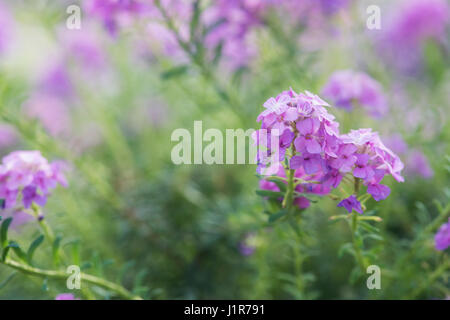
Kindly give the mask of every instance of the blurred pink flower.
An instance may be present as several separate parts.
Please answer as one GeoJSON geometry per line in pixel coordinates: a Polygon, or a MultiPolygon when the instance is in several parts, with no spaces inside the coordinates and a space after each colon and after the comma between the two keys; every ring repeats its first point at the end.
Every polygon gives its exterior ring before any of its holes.
{"type": "Polygon", "coordinates": [[[436,234],[434,239],[435,241],[435,246],[437,250],[444,250],[450,247],[450,218],[449,221],[441,226],[436,234]]]}
{"type": "Polygon", "coordinates": [[[331,75],[327,83],[322,90],[323,97],[330,99],[336,106],[350,111],[357,106],[360,106],[367,110],[371,115],[376,117],[385,115],[388,110],[388,105],[381,85],[375,80],[366,74],[361,72],[356,72],[349,70],[336,71],[331,75]]]}
{"type": "Polygon", "coordinates": [[[381,35],[378,42],[381,55],[394,67],[400,71],[410,73],[417,71],[422,66],[422,48],[427,40],[432,40],[442,43],[445,39],[446,29],[450,21],[450,7],[446,0],[405,0],[396,5],[394,14],[388,20],[387,26],[381,30],[381,35]]]}
{"type": "Polygon", "coordinates": [[[71,121],[68,108],[62,100],[54,96],[46,94],[34,94],[24,105],[24,112],[30,117],[38,119],[46,130],[52,135],[55,136],[69,133],[71,126],[71,121]]]}
{"type": "Polygon", "coordinates": [[[66,66],[63,61],[58,61],[58,62],[49,64],[43,71],[37,86],[40,92],[62,98],[70,98],[73,94],[73,85],[71,80],[66,66]]]}
{"type": "Polygon", "coordinates": [[[63,168],[59,165],[51,164],[43,157],[39,151],[14,151],[3,158],[0,167],[0,198],[5,200],[4,208],[14,208],[17,204],[17,200],[21,199],[24,207],[29,208],[33,202],[41,206],[45,205],[47,197],[54,188],[59,184],[66,186],[66,181],[61,171],[63,168]]]}
{"type": "Polygon", "coordinates": [[[74,295],[70,293],[60,293],[62,294],[58,294],[55,298],[55,300],[78,300],[80,299],[76,299],[74,295]]]}
{"type": "Polygon", "coordinates": [[[17,133],[15,128],[9,125],[5,124],[0,124],[0,148],[2,148],[10,146],[15,143],[18,139],[17,133]]]}

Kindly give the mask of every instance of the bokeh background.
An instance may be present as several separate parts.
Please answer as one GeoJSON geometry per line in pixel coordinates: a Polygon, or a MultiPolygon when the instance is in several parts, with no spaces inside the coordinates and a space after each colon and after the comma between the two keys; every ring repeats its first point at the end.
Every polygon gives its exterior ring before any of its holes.
{"type": "MultiPolygon", "coordinates": [[[[166,18],[151,0],[33,1],[0,1],[0,152],[3,156],[14,150],[40,150],[45,157],[67,161],[69,188],[56,188],[44,209],[46,219],[62,238],[62,246],[69,252],[79,242],[82,270],[116,281],[148,299],[443,299],[450,295],[449,272],[438,268],[449,262],[448,252],[434,249],[435,217],[449,216],[450,190],[450,128],[448,120],[450,89],[450,3],[445,0],[382,1],[308,0],[161,1],[166,18]],[[342,70],[366,75],[379,101],[351,99],[352,110],[336,107],[329,110],[341,123],[341,132],[371,126],[405,163],[405,183],[387,180],[392,194],[383,202],[368,201],[366,206],[383,221],[375,225],[378,236],[366,241],[371,260],[382,268],[382,290],[368,290],[364,279],[352,279],[353,257],[345,251],[345,244],[352,240],[347,223],[329,221],[330,216],[343,213],[329,197],[320,200],[302,213],[303,241],[299,243],[286,223],[269,223],[265,211],[267,203],[254,193],[259,188],[255,165],[174,165],[171,160],[173,129],[185,128],[192,132],[194,120],[203,120],[203,129],[258,128],[256,118],[266,100],[291,87],[297,91],[311,90],[335,106],[333,95],[321,95],[333,74],[342,70]],[[68,29],[69,5],[81,7],[81,29],[68,29]],[[381,28],[370,30],[367,25],[369,5],[380,8],[381,28]],[[180,37],[176,37],[167,22],[171,20],[180,37]]],[[[0,264],[0,281],[10,279],[0,289],[1,299],[51,299],[67,290],[62,282],[38,279],[20,274],[10,278],[11,270],[0,264]]],[[[10,236],[23,245],[32,241],[39,232],[34,222],[19,216],[10,236]]],[[[51,266],[50,248],[35,253],[38,266],[51,266]]],[[[340,91],[363,83],[343,77],[340,91]]],[[[96,298],[109,298],[108,292],[94,287],[96,298]]],[[[76,298],[84,298],[75,290],[76,298]]]]}

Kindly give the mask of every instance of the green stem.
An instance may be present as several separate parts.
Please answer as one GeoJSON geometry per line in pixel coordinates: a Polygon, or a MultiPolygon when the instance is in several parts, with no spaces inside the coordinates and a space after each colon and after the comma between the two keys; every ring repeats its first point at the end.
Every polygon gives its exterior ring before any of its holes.
{"type": "Polygon", "coordinates": [[[352,217],[351,224],[352,238],[353,248],[354,246],[355,258],[356,262],[360,267],[362,272],[365,273],[366,271],[366,264],[360,247],[358,242],[359,238],[357,233],[358,227],[358,217],[357,213],[353,212],[352,217]]]}
{"type": "Polygon", "coordinates": [[[216,76],[211,70],[204,62],[203,55],[200,55],[192,51],[188,43],[182,39],[174,22],[167,12],[165,8],[161,4],[159,0],[155,0],[154,4],[158,9],[163,17],[166,24],[169,29],[174,35],[177,43],[180,47],[187,55],[193,64],[197,66],[205,80],[213,86],[218,96],[226,102],[230,104],[234,111],[238,113],[244,111],[237,96],[231,93],[230,91],[223,88],[216,76]]]}
{"type": "MultiPolygon", "coordinates": [[[[48,270],[37,268],[23,264],[9,258],[8,258],[3,262],[3,264],[26,274],[43,278],[50,278],[63,280],[68,278],[68,274],[63,271],[55,270],[48,270]]],[[[119,296],[125,299],[134,300],[143,300],[140,296],[135,295],[123,287],[119,285],[98,277],[84,273],[80,273],[80,279],[85,282],[99,286],[116,293],[119,296]]]]}
{"type": "MultiPolygon", "coordinates": [[[[360,267],[363,274],[366,272],[366,265],[365,260],[363,256],[362,251],[360,246],[361,240],[358,234],[358,213],[354,212],[352,214],[351,225],[352,241],[354,249],[356,262],[360,267]]],[[[354,177],[354,192],[355,196],[357,196],[359,192],[361,181],[361,180],[362,179],[354,177]]]]}
{"type": "Polygon", "coordinates": [[[413,299],[421,294],[425,289],[429,288],[431,284],[432,284],[444,274],[449,267],[450,269],[450,260],[447,260],[447,261],[439,266],[430,276],[426,278],[426,280],[421,283],[418,288],[413,291],[407,298],[409,300],[413,299]]]}

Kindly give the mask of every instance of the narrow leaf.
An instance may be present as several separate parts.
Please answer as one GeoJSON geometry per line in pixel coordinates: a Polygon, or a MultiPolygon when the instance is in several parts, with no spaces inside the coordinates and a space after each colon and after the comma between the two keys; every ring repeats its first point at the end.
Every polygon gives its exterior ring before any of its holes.
{"type": "Polygon", "coordinates": [[[0,240],[2,248],[5,248],[8,244],[8,236],[7,238],[8,229],[12,221],[12,219],[13,218],[9,217],[2,222],[0,229],[0,240]]]}
{"type": "Polygon", "coordinates": [[[288,210],[284,209],[283,209],[278,212],[271,215],[269,217],[268,221],[271,223],[279,219],[288,213],[288,210]]]}
{"type": "Polygon", "coordinates": [[[179,66],[173,67],[173,68],[163,72],[161,75],[161,77],[163,80],[167,80],[174,77],[178,77],[186,73],[188,69],[188,66],[184,65],[179,66]]]}
{"type": "Polygon", "coordinates": [[[17,271],[15,271],[9,275],[6,279],[1,282],[0,283],[0,289],[4,288],[14,277],[17,273],[17,271]]]}
{"type": "Polygon", "coordinates": [[[41,234],[32,242],[27,252],[27,260],[30,265],[32,265],[32,259],[35,251],[40,245],[43,241],[44,240],[44,236],[41,234]]]}

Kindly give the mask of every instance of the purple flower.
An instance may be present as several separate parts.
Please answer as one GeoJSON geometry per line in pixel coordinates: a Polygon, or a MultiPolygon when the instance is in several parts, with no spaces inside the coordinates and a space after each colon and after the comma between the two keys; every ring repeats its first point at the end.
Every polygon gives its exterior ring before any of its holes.
{"type": "Polygon", "coordinates": [[[387,198],[389,196],[390,192],[390,188],[387,186],[381,184],[375,183],[370,183],[367,188],[367,192],[372,195],[373,198],[377,201],[383,200],[387,198]]]}
{"type": "Polygon", "coordinates": [[[434,241],[435,239],[435,248],[438,250],[443,250],[447,249],[450,245],[450,218],[448,222],[449,223],[444,223],[439,229],[435,236],[434,241]]]}
{"type": "MultiPolygon", "coordinates": [[[[255,132],[252,137],[256,146],[264,148],[258,150],[257,157],[258,162],[257,172],[285,177],[284,168],[281,162],[287,157],[288,169],[295,170],[295,177],[304,180],[296,183],[296,192],[323,195],[329,193],[331,189],[339,186],[345,174],[352,174],[355,178],[362,179],[368,191],[376,201],[384,199],[390,194],[390,188],[380,183],[385,175],[390,174],[399,182],[404,182],[401,172],[404,166],[398,156],[383,144],[377,132],[367,129],[352,130],[347,134],[340,135],[339,130],[339,125],[325,107],[327,103],[317,96],[309,92],[297,93],[291,89],[281,93],[275,98],[270,98],[264,105],[265,109],[256,119],[261,122],[261,129],[255,132]],[[271,144],[274,137],[278,138],[280,153],[276,155],[271,144]],[[295,154],[285,153],[291,146],[295,154]]],[[[270,190],[279,191],[277,186],[273,182],[261,181],[261,188],[270,190]]],[[[302,208],[309,205],[309,201],[297,197],[296,203],[302,208]]],[[[341,202],[341,206],[354,200],[350,197],[346,202],[341,202]]],[[[361,210],[356,203],[356,210],[361,210]]]]}
{"type": "Polygon", "coordinates": [[[337,188],[339,185],[343,177],[343,176],[340,171],[335,169],[331,169],[324,177],[323,181],[323,185],[328,187],[332,186],[333,188],[337,188]]]}
{"type": "Polygon", "coordinates": [[[305,173],[308,174],[313,174],[319,171],[321,168],[322,162],[321,164],[321,159],[320,155],[314,154],[303,153],[303,155],[301,156],[293,156],[290,162],[290,167],[291,169],[295,169],[304,168],[305,173]]]}
{"type": "Polygon", "coordinates": [[[372,116],[378,117],[386,114],[388,110],[388,106],[380,84],[366,74],[361,72],[356,72],[349,70],[342,70],[332,74],[327,83],[322,90],[323,95],[335,103],[337,107],[343,108],[349,111],[357,106],[361,106],[367,110],[372,116]]]}
{"type": "Polygon", "coordinates": [[[433,177],[434,173],[430,165],[428,160],[424,154],[419,150],[413,150],[406,160],[407,161],[406,170],[408,174],[414,175],[418,175],[426,179],[433,177]]]}
{"type": "Polygon", "coordinates": [[[55,298],[55,300],[79,300],[77,299],[76,299],[74,295],[70,293],[60,293],[62,294],[58,294],[55,298]]]}
{"type": "Polygon", "coordinates": [[[19,231],[21,226],[34,219],[35,218],[31,215],[22,210],[18,210],[11,208],[9,209],[4,209],[2,210],[2,214],[3,218],[4,218],[12,217],[11,228],[16,231],[19,231]]]}
{"type": "Polygon", "coordinates": [[[5,200],[5,208],[14,208],[17,204],[17,197],[20,192],[22,196],[23,207],[28,208],[34,203],[41,206],[45,205],[47,197],[51,189],[55,188],[58,184],[65,184],[65,179],[61,171],[62,167],[59,165],[50,164],[45,158],[43,158],[39,151],[15,151],[4,157],[0,169],[0,198],[5,200]]]}
{"type": "Polygon", "coordinates": [[[65,30],[61,33],[60,37],[65,49],[64,55],[69,59],[87,71],[98,71],[103,69],[106,64],[106,57],[100,45],[100,39],[96,35],[94,29],[87,26],[83,25],[83,30],[65,30]]]}
{"type": "Polygon", "coordinates": [[[342,144],[339,148],[337,154],[337,158],[330,160],[330,166],[333,168],[338,169],[342,172],[349,172],[351,171],[353,166],[357,160],[357,156],[353,155],[357,150],[356,146],[352,144],[342,144]]]}
{"type": "Polygon", "coordinates": [[[89,0],[85,2],[85,8],[87,12],[93,16],[98,18],[102,21],[105,28],[112,36],[116,36],[121,25],[123,23],[131,17],[147,12],[149,8],[145,1],[135,0],[89,0]]]}
{"type": "Polygon", "coordinates": [[[239,250],[241,254],[242,255],[247,257],[252,255],[255,251],[256,247],[255,246],[255,235],[252,233],[248,233],[245,237],[239,244],[239,250]]]}
{"type": "Polygon", "coordinates": [[[30,185],[32,186],[27,186],[22,190],[23,202],[24,206],[26,209],[30,208],[30,207],[33,202],[43,207],[45,205],[46,201],[46,197],[42,195],[38,194],[36,186],[30,185]]]}
{"type": "Polygon", "coordinates": [[[319,142],[317,141],[318,139],[315,135],[319,129],[320,125],[320,121],[316,118],[305,118],[307,119],[297,122],[296,126],[299,131],[300,135],[295,139],[294,144],[297,151],[306,151],[312,154],[322,153],[322,148],[319,142]]]}
{"type": "Polygon", "coordinates": [[[400,134],[394,134],[386,139],[385,141],[387,146],[396,153],[401,155],[407,153],[408,149],[408,146],[406,142],[405,142],[400,134]]]}
{"type": "Polygon", "coordinates": [[[0,127],[0,148],[7,147],[15,143],[18,139],[17,134],[15,128],[9,125],[1,124],[0,127]]]}
{"type": "Polygon", "coordinates": [[[431,40],[440,43],[445,42],[446,32],[446,28],[449,24],[450,20],[450,8],[447,1],[443,0],[405,0],[396,6],[394,13],[387,20],[386,27],[382,29],[382,33],[378,41],[378,46],[382,57],[393,67],[399,71],[409,74],[414,73],[421,69],[423,62],[423,47],[427,41],[431,40]]]}
{"type": "Polygon", "coordinates": [[[41,77],[40,81],[38,85],[40,92],[56,96],[62,98],[70,98],[73,94],[73,84],[68,73],[68,71],[64,62],[57,62],[59,63],[54,63],[46,67],[41,77]]]}
{"type": "Polygon", "coordinates": [[[305,209],[309,207],[310,206],[310,202],[308,198],[304,197],[298,197],[294,199],[294,204],[298,206],[299,209],[305,209]]]}
{"type": "Polygon", "coordinates": [[[351,195],[351,196],[345,199],[338,203],[337,207],[343,207],[350,213],[351,213],[353,209],[357,212],[361,214],[363,213],[360,202],[358,201],[354,195],[351,195]]]}
{"type": "Polygon", "coordinates": [[[70,131],[71,121],[68,107],[67,107],[63,101],[54,95],[46,94],[36,94],[31,96],[29,100],[24,103],[24,110],[27,115],[32,118],[37,118],[45,129],[53,136],[58,136],[66,134],[70,131]]]}
{"type": "Polygon", "coordinates": [[[220,45],[222,48],[222,56],[227,67],[233,70],[246,65],[257,53],[257,47],[254,45],[249,36],[254,29],[262,24],[262,16],[270,5],[270,1],[253,1],[231,0],[215,0],[205,11],[202,16],[202,22],[207,28],[214,26],[205,38],[206,47],[212,52],[220,45]]]}
{"type": "Polygon", "coordinates": [[[357,154],[356,156],[357,158],[353,172],[354,177],[360,178],[365,180],[369,180],[373,177],[374,173],[374,171],[368,162],[369,162],[370,156],[367,154],[357,154]]]}

